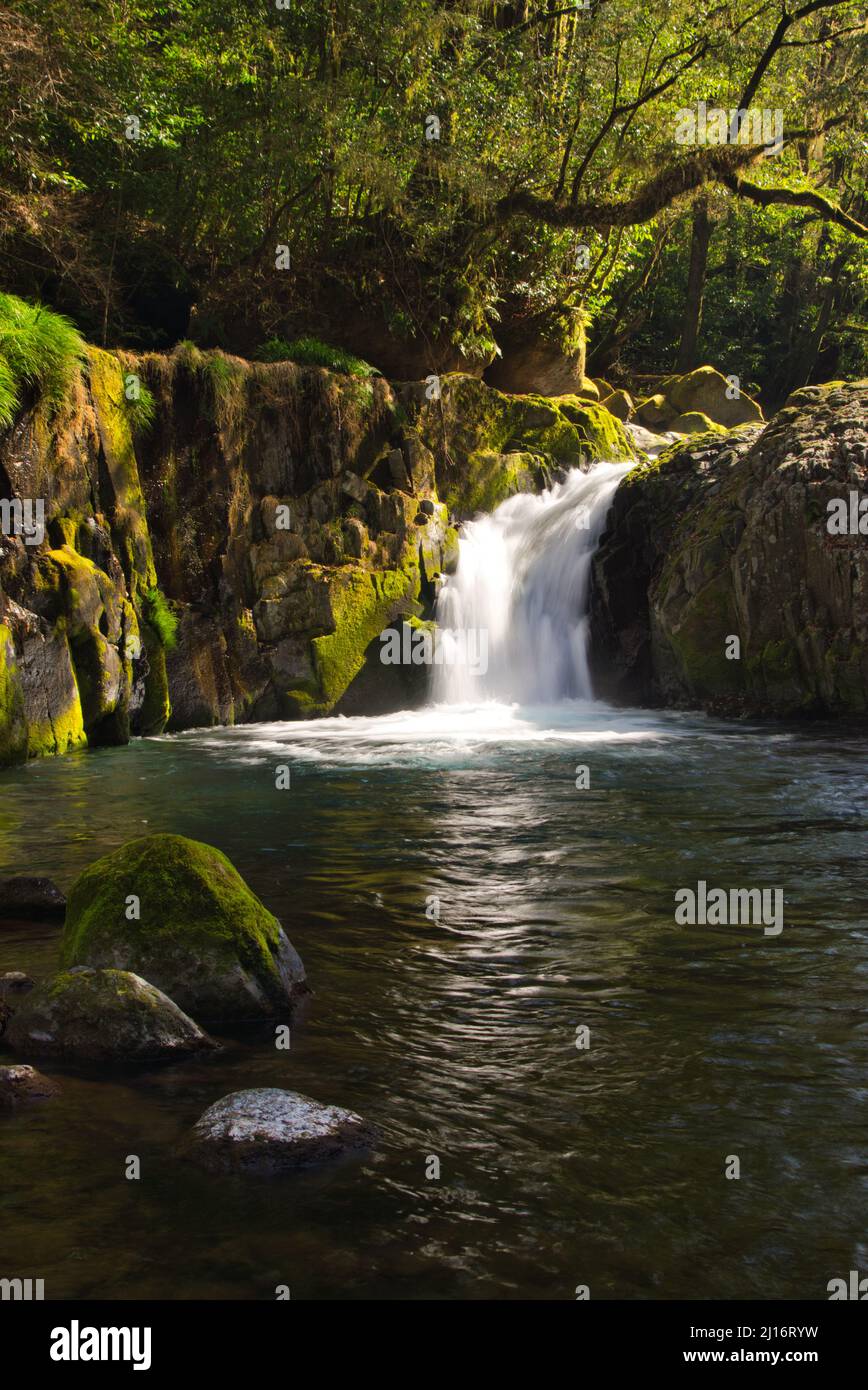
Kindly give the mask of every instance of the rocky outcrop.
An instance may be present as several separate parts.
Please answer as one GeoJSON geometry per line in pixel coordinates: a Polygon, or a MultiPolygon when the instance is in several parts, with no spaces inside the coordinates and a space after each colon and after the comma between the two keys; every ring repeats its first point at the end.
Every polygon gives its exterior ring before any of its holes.
{"type": "Polygon", "coordinates": [[[175,835],[153,835],[134,840],[92,864],[80,875],[70,891],[60,960],[66,968],[81,965],[130,970],[150,981],[196,1017],[208,1019],[269,1019],[287,1011],[295,998],[306,991],[303,966],[278,921],[255,896],[227,858],[213,847],[175,835]]]}
{"type": "Polygon", "coordinates": [[[724,436],[706,434],[677,444],[631,472],[620,486],[595,563],[591,621],[596,685],[600,694],[630,702],[698,706],[722,712],[787,715],[867,715],[868,707],[868,521],[859,532],[859,498],[868,498],[868,382],[808,388],[764,427],[743,427],[724,436]]]}
{"type": "Polygon", "coordinates": [[[167,1060],[213,1049],[217,1046],[169,997],[136,974],[120,970],[79,968],[59,973],[38,986],[15,1006],[3,1039],[14,1051],[81,1061],[140,1061],[167,1060]]]}
{"type": "Polygon", "coordinates": [[[374,1129],[356,1114],[336,1106],[325,1105],[300,1094],[275,1088],[262,1088],[233,1093],[223,1098],[206,1110],[182,1146],[181,1154],[212,1172],[273,1176],[284,1172],[313,1166],[370,1147],[374,1137],[374,1129]]]}
{"type": "Polygon", "coordinates": [[[46,535],[37,545],[17,535],[3,536],[0,560],[0,764],[141,734],[213,724],[322,715],[339,708],[386,710],[423,697],[402,669],[377,661],[380,633],[392,624],[431,618],[439,580],[457,563],[457,521],[520,490],[536,488],[578,459],[633,457],[621,423],[595,403],[575,397],[509,396],[460,374],[395,386],[378,377],[356,378],[287,362],[253,363],[184,345],[168,356],[111,354],[89,348],[70,398],[52,414],[33,401],[0,443],[0,483],[7,498],[44,499],[46,535]]]}
{"type": "Polygon", "coordinates": [[[121,365],[116,356],[91,348],[60,408],[30,400],[0,442],[0,488],[6,509],[17,501],[42,510],[42,523],[28,535],[19,526],[5,525],[0,542],[0,760],[7,762],[90,744],[125,742],[130,734],[162,727],[159,712],[167,706],[165,671],[151,655],[160,642],[147,621],[147,596],[157,586],[121,365]]]}

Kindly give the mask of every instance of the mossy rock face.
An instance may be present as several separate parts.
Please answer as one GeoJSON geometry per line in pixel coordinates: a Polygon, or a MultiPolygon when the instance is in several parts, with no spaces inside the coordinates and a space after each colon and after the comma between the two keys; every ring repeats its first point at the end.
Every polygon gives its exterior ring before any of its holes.
{"type": "Polygon", "coordinates": [[[827,526],[829,504],[868,488],[868,381],[807,390],[801,402],[780,411],[766,426],[752,425],[691,435],[629,473],[618,490],[607,531],[594,558],[591,625],[597,687],[607,697],[704,708],[722,714],[868,717],[868,568],[864,535],[831,535],[827,526]]]}
{"type": "Polygon", "coordinates": [[[119,970],[78,968],[50,977],[17,1003],[5,1033],[6,1040],[13,1050],[36,1056],[51,1056],[88,1061],[131,1061],[164,1060],[212,1049],[217,1045],[164,993],[134,973],[119,970]]]}
{"type": "Polygon", "coordinates": [[[27,728],[23,697],[10,628],[0,624],[0,767],[25,759],[27,752],[27,728]]]}
{"type": "Polygon", "coordinates": [[[204,1019],[250,1019],[275,1017],[286,1011],[293,998],[304,990],[304,967],[277,920],[255,896],[224,854],[210,846],[175,835],[151,835],[131,842],[92,864],[76,881],[69,894],[61,955],[63,966],[85,965],[134,971],[164,991],[184,1009],[204,1019]]]}
{"type": "Polygon", "coordinates": [[[814,404],[822,402],[827,395],[838,388],[846,387],[847,383],[841,380],[835,380],[829,382],[800,388],[790,394],[785,403],[783,408],[788,408],[814,404]]]}

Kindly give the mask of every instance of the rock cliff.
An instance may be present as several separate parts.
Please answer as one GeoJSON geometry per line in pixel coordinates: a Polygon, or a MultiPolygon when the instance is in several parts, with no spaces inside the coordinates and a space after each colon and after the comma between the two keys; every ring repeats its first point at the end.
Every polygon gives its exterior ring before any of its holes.
{"type": "Polygon", "coordinates": [[[48,404],[31,390],[0,439],[0,487],[5,508],[0,550],[0,764],[97,743],[123,743],[129,736],[210,724],[399,708],[422,698],[419,668],[385,667],[377,660],[379,634],[394,621],[430,619],[439,579],[457,562],[457,522],[521,490],[535,489],[579,459],[634,456],[621,424],[599,406],[574,397],[508,396],[461,374],[400,386],[287,363],[257,364],[184,344],[169,355],[112,354],[88,347],[60,403],[48,404]],[[44,505],[44,536],[22,534],[12,509],[21,500],[44,505]]]}
{"type": "Polygon", "coordinates": [[[629,702],[697,706],[723,712],[777,715],[866,715],[868,702],[868,382],[804,388],[766,426],[746,425],[725,435],[707,434],[682,441],[629,473],[619,489],[595,563],[592,614],[596,685],[601,694],[629,702]],[[847,524],[832,519],[846,511],[847,524]]]}

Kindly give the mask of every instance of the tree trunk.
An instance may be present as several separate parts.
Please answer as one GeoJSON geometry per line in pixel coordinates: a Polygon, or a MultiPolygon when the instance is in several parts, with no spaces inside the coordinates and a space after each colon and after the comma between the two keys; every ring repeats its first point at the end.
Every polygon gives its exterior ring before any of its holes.
{"type": "Polygon", "coordinates": [[[694,202],[688,280],[681,336],[675,371],[682,373],[692,370],[697,364],[697,349],[702,316],[703,299],[707,274],[708,254],[713,224],[709,216],[707,196],[701,194],[694,202]]]}

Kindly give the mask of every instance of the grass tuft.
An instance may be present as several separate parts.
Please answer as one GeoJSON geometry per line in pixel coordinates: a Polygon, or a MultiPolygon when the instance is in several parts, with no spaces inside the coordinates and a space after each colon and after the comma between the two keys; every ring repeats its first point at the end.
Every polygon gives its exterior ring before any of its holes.
{"type": "Polygon", "coordinates": [[[39,304],[30,304],[12,295],[0,293],[0,425],[8,428],[20,406],[22,388],[29,385],[38,391],[43,405],[55,411],[63,402],[78,372],[85,353],[85,343],[71,321],[39,304]]]}
{"type": "Polygon", "coordinates": [[[256,355],[259,361],[270,362],[291,361],[304,366],[318,366],[336,372],[356,377],[368,377],[379,374],[372,365],[340,348],[333,347],[313,337],[300,337],[290,342],[274,336],[261,346],[256,355]]]}
{"type": "Polygon", "coordinates": [[[143,596],[144,616],[149,625],[157,635],[164,649],[171,650],[176,646],[178,621],[165,596],[157,586],[144,591],[143,596]]]}

